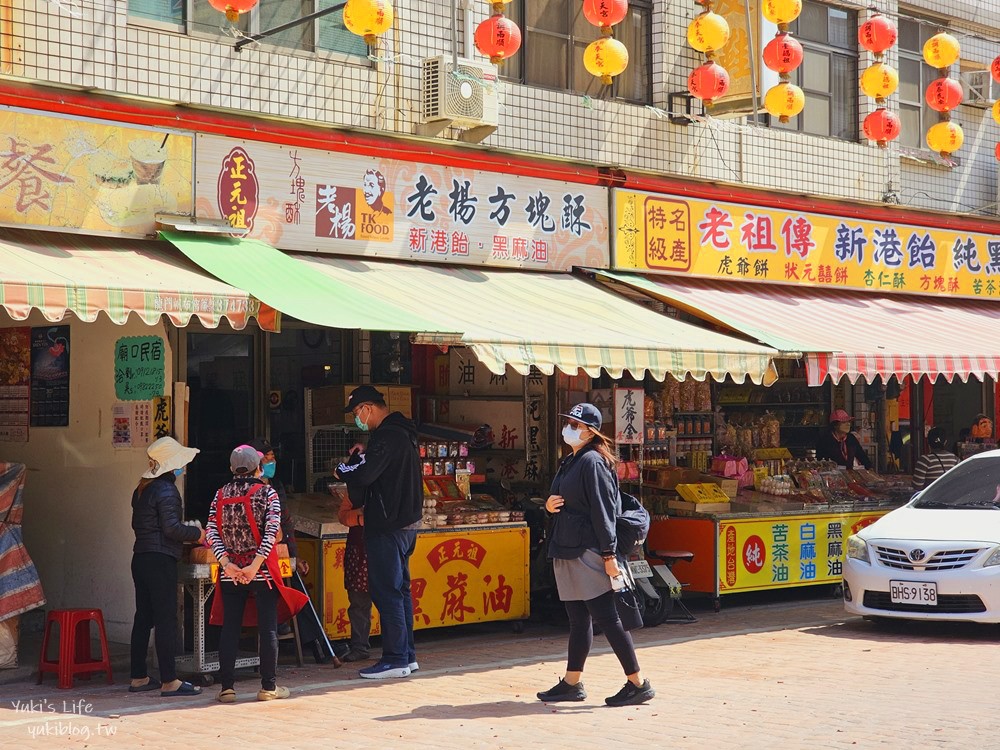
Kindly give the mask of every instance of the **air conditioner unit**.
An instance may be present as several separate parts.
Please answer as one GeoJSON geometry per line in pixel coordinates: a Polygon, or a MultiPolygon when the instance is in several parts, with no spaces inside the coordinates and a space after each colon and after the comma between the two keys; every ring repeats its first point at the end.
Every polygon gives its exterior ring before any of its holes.
{"type": "Polygon", "coordinates": [[[984,108],[990,108],[993,102],[1000,97],[1000,85],[993,79],[990,70],[965,71],[959,75],[965,88],[965,104],[975,107],[984,108]]]}
{"type": "Polygon", "coordinates": [[[421,122],[426,123],[448,121],[455,127],[466,128],[489,127],[495,128],[498,124],[498,78],[495,65],[461,59],[455,67],[447,55],[424,59],[422,66],[421,97],[421,122]]]}

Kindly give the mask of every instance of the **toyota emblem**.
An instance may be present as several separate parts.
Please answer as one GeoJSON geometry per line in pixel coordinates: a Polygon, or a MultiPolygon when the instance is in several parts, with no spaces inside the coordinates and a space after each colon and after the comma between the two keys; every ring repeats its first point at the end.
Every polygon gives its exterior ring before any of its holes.
{"type": "Polygon", "coordinates": [[[909,559],[914,562],[918,562],[924,558],[926,554],[924,550],[917,548],[919,549],[914,549],[909,552],[909,559]]]}

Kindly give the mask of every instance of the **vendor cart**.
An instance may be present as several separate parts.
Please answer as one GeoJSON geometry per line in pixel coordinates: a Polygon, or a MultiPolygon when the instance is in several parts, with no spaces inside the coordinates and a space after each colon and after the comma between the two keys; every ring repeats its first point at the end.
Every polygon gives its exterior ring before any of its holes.
{"type": "MultiPolygon", "coordinates": [[[[191,598],[193,653],[177,656],[176,663],[178,670],[194,674],[207,674],[220,668],[218,651],[206,651],[206,624],[208,604],[218,582],[219,570],[219,563],[178,563],[178,585],[182,592],[191,598]]],[[[255,653],[238,653],[235,668],[259,666],[259,656],[255,653]]],[[[286,557],[279,557],[279,567],[283,578],[289,578],[293,573],[291,560],[286,557]]],[[[183,624],[183,606],[179,612],[180,625],[183,624]]],[[[178,629],[183,640],[183,627],[178,629]]]]}
{"type": "MultiPolygon", "coordinates": [[[[529,555],[529,533],[525,522],[513,522],[436,527],[418,530],[416,548],[410,564],[415,629],[419,629],[488,621],[513,621],[517,632],[530,614],[529,555]]],[[[344,581],[344,559],[347,529],[337,521],[338,501],[333,495],[309,492],[288,499],[295,525],[299,557],[309,563],[309,574],[303,577],[306,587],[319,609],[324,629],[330,639],[341,640],[349,637],[348,604],[344,581]]],[[[373,608],[372,635],[380,633],[378,614],[373,608]]]]}
{"type": "Polygon", "coordinates": [[[699,513],[679,511],[668,517],[654,517],[647,542],[649,549],[684,549],[694,553],[693,561],[676,567],[674,573],[688,591],[712,595],[717,612],[723,595],[801,586],[841,584],[847,537],[876,521],[900,503],[855,505],[842,508],[820,505],[796,511],[778,512],[699,513]]]}

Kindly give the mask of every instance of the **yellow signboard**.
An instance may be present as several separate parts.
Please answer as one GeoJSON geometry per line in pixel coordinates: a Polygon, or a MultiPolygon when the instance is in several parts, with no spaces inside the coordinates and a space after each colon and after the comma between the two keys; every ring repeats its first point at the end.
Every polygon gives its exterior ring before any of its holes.
{"type": "Polygon", "coordinates": [[[720,522],[718,549],[719,592],[729,592],[774,589],[795,586],[837,583],[841,582],[847,538],[884,515],[889,510],[875,510],[867,512],[792,515],[767,518],[736,519],[720,522]]]}
{"type": "Polygon", "coordinates": [[[611,263],[615,269],[690,275],[708,278],[770,282],[832,288],[980,298],[1000,298],[1000,236],[895,223],[841,218],[822,214],[774,209],[717,201],[692,200],[673,195],[614,190],[615,229],[611,263]]]}
{"type": "MultiPolygon", "coordinates": [[[[497,620],[526,619],[530,613],[528,564],[529,544],[526,526],[495,529],[464,529],[451,532],[420,532],[410,564],[414,622],[415,629],[497,620]]],[[[344,639],[350,636],[347,595],[344,586],[344,559],[346,539],[324,540],[324,584],[322,615],[324,628],[331,639],[344,639]]],[[[378,612],[373,607],[372,634],[381,633],[378,612]]],[[[300,554],[309,555],[310,541],[299,539],[300,554]]],[[[312,589],[313,580],[312,571],[305,579],[307,588],[312,589]]],[[[318,601],[315,591],[310,591],[314,601],[318,601]]]]}
{"type": "Polygon", "coordinates": [[[0,224],[49,228],[61,228],[142,236],[155,233],[155,212],[191,214],[193,202],[192,172],[192,138],[188,135],[7,110],[0,114],[0,224]]]}

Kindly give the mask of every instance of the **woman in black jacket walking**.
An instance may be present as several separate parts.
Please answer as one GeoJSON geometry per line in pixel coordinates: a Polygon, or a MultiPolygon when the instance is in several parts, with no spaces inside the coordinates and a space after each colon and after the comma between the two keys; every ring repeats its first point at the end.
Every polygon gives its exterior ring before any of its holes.
{"type": "Polygon", "coordinates": [[[581,673],[593,642],[593,624],[597,623],[606,636],[627,677],[624,687],[615,695],[604,699],[609,706],[635,705],[649,700],[656,695],[648,680],[642,678],[631,636],[623,627],[617,612],[612,580],[622,575],[616,553],[615,519],[622,509],[614,467],[617,461],[611,441],[601,433],[602,419],[599,409],[583,402],[561,415],[569,420],[562,430],[563,439],[574,451],[562,463],[552,484],[550,497],[546,501],[546,510],[554,516],[547,555],[552,559],[560,599],[564,601],[570,626],[566,675],[553,688],[537,694],[542,701],[583,701],[586,697],[581,673]]]}
{"type": "Polygon", "coordinates": [[[201,529],[183,524],[180,494],[175,485],[176,479],[199,451],[182,445],[172,438],[164,437],[153,442],[147,449],[149,469],[142,477],[132,497],[132,527],[136,535],[131,568],[135,588],[136,610],[131,637],[131,674],[130,692],[160,691],[160,696],[188,696],[200,694],[201,689],[177,678],[175,664],[177,596],[177,564],[181,557],[184,542],[204,542],[205,536],[201,529]],[[157,658],[161,678],[156,682],[149,677],[146,662],[150,633],[154,629],[157,658]]]}

